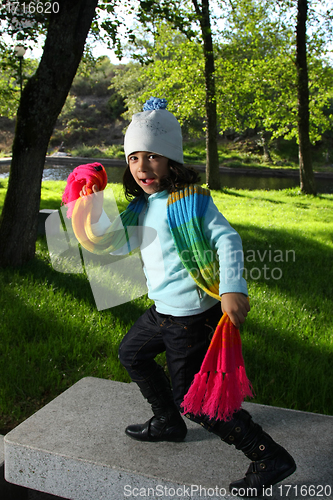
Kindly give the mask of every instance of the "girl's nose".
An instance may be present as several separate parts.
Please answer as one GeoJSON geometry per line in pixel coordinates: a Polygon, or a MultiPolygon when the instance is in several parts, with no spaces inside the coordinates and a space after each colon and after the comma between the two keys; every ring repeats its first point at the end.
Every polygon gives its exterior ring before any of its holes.
{"type": "Polygon", "coordinates": [[[138,160],[138,170],[142,172],[146,171],[147,169],[147,162],[145,157],[139,157],[138,160]]]}

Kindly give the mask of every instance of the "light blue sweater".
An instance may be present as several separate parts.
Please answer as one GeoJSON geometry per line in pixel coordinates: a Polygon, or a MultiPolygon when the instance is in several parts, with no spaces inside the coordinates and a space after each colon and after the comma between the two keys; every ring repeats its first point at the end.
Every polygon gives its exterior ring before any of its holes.
{"type": "MultiPolygon", "coordinates": [[[[148,289],[148,295],[155,303],[157,311],[163,314],[175,316],[187,316],[201,313],[213,306],[218,301],[199,289],[183,265],[174,244],[167,220],[167,203],[168,195],[167,190],[150,195],[147,199],[147,204],[139,216],[139,225],[143,227],[143,236],[140,247],[148,289]],[[145,232],[145,228],[151,228],[156,231],[157,237],[151,242],[151,229],[145,232]]],[[[220,265],[220,296],[224,293],[237,292],[247,295],[247,284],[242,276],[243,266],[243,256],[242,245],[240,237],[218,210],[211,197],[210,199],[204,222],[204,230],[213,251],[217,252],[220,265]]],[[[96,235],[102,235],[110,224],[108,218],[103,214],[99,222],[91,227],[96,235]]]]}

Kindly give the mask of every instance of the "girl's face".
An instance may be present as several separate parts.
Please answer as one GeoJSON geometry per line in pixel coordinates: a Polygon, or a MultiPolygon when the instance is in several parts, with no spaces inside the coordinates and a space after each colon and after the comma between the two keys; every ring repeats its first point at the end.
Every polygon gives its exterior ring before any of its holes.
{"type": "Polygon", "coordinates": [[[162,178],[169,175],[169,160],[165,157],[151,152],[139,151],[131,154],[128,158],[128,162],[131,174],[137,183],[143,190],[146,194],[152,194],[159,191],[160,182],[162,178]]]}

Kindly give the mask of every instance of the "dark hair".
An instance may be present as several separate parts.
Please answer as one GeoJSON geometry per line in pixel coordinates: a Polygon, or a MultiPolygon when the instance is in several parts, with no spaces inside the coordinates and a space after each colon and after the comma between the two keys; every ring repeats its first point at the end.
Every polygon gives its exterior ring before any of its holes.
{"type": "MultiPolygon", "coordinates": [[[[161,179],[160,186],[160,190],[166,190],[170,193],[179,189],[186,184],[196,184],[201,182],[199,173],[191,167],[185,167],[184,165],[169,159],[169,175],[161,179]]],[[[136,182],[131,173],[128,165],[123,176],[123,184],[125,192],[125,196],[127,200],[131,200],[134,197],[140,196],[144,191],[136,182]]]]}

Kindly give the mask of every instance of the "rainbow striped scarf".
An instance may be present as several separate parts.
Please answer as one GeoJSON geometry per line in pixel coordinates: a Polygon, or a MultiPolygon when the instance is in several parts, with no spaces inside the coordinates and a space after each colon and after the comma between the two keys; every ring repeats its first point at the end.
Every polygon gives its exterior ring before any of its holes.
{"type": "MultiPolygon", "coordinates": [[[[169,194],[167,205],[167,215],[169,227],[178,253],[184,266],[198,286],[210,295],[219,300],[219,264],[215,252],[213,252],[207,239],[203,228],[204,220],[210,198],[210,191],[198,185],[186,185],[182,189],[169,194]]],[[[120,218],[114,222],[103,236],[97,237],[92,233],[90,215],[92,203],[92,197],[79,198],[73,210],[72,219],[73,230],[78,240],[88,251],[99,254],[106,254],[120,248],[127,243],[131,235],[131,227],[138,225],[139,216],[146,203],[145,196],[141,195],[133,200],[128,206],[126,210],[120,214],[120,218]]]]}
{"type": "Polygon", "coordinates": [[[139,216],[146,203],[144,196],[142,195],[131,202],[125,211],[121,213],[119,217],[113,222],[104,235],[100,236],[95,236],[91,228],[91,211],[93,203],[93,196],[78,198],[74,207],[72,215],[72,225],[74,233],[79,242],[84,248],[90,252],[102,255],[110,253],[121,248],[128,242],[134,227],[138,225],[139,216]]]}
{"type": "Polygon", "coordinates": [[[207,293],[220,301],[219,290],[219,263],[215,252],[213,252],[209,242],[205,235],[204,226],[204,219],[210,198],[210,191],[197,185],[187,185],[182,190],[170,193],[167,204],[167,214],[169,227],[177,250],[181,260],[185,268],[189,273],[197,285],[207,293]]]}
{"type": "MultiPolygon", "coordinates": [[[[233,413],[239,409],[245,397],[252,397],[252,387],[246,375],[239,331],[231,322],[225,313],[219,322],[200,370],[196,375],[182,404],[184,413],[203,414],[215,419],[226,420],[232,418],[233,413]]],[[[167,205],[167,215],[169,227],[178,253],[183,264],[197,285],[211,296],[219,300],[219,265],[216,254],[211,248],[204,231],[204,220],[210,198],[210,191],[197,185],[186,185],[180,190],[169,194],[167,205]]],[[[131,226],[138,226],[139,215],[146,203],[145,197],[142,195],[131,202],[127,208],[111,226],[106,234],[100,237],[94,236],[91,227],[90,213],[92,204],[91,197],[78,198],[73,211],[72,222],[74,233],[81,244],[91,252],[103,254],[120,248],[129,241],[131,226]]]]}

